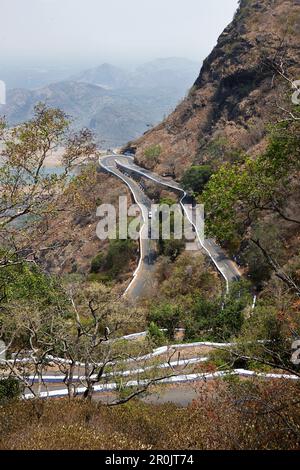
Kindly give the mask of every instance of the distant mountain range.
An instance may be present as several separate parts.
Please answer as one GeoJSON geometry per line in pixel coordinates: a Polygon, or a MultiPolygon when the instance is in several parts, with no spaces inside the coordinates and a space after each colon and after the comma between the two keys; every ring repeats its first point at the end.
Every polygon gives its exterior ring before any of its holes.
{"type": "Polygon", "coordinates": [[[130,74],[126,71],[122,69],[107,63],[104,63],[97,67],[90,69],[86,70],[79,74],[72,77],[72,80],[79,82],[87,83],[97,85],[106,88],[110,89],[123,88],[127,86],[128,81],[130,74]]]}
{"type": "Polygon", "coordinates": [[[178,103],[184,96],[192,84],[199,71],[199,64],[186,59],[176,58],[154,60],[139,67],[133,71],[127,71],[109,64],[103,64],[98,67],[87,70],[64,81],[53,83],[36,90],[22,89],[16,89],[8,90],[6,106],[1,107],[1,114],[5,114],[10,125],[14,125],[24,121],[32,116],[33,108],[38,101],[46,102],[50,106],[59,107],[69,114],[73,120],[75,128],[88,127],[94,131],[102,147],[121,145],[141,135],[150,127],[162,120],[178,103]]]}

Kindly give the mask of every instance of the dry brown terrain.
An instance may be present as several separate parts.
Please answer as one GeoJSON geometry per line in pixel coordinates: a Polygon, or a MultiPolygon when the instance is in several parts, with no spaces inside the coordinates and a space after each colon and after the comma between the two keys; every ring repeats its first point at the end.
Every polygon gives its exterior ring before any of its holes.
{"type": "MultiPolygon", "coordinates": [[[[76,273],[81,274],[89,274],[92,259],[101,251],[107,252],[108,240],[100,240],[96,234],[96,229],[99,219],[96,215],[97,208],[100,204],[107,203],[113,204],[118,209],[119,196],[127,196],[129,205],[131,201],[131,195],[126,186],[116,178],[98,171],[98,164],[92,168],[88,170],[84,169],[82,175],[76,183],[72,183],[61,200],[61,205],[55,217],[51,217],[47,222],[47,231],[44,226],[40,228],[39,246],[45,247],[54,246],[56,248],[42,252],[42,257],[47,269],[53,273],[62,274],[76,273]]],[[[129,267],[128,273],[124,273],[124,280],[130,278],[137,262],[137,257],[129,267]]]]}
{"type": "Polygon", "coordinates": [[[240,151],[255,155],[265,146],[266,124],[274,121],[282,90],[286,84],[278,77],[274,78],[274,73],[266,61],[278,56],[283,60],[285,73],[295,80],[300,77],[298,51],[300,36],[300,3],[292,0],[242,0],[240,9],[232,22],[219,37],[216,47],[204,62],[201,72],[189,94],[168,118],[131,145],[136,148],[136,158],[139,163],[158,172],[175,171],[176,176],[180,177],[186,168],[193,163],[209,162],[217,167],[224,160],[234,161],[240,151]],[[158,145],[160,149],[158,157],[149,157],[146,152],[158,145]]]}

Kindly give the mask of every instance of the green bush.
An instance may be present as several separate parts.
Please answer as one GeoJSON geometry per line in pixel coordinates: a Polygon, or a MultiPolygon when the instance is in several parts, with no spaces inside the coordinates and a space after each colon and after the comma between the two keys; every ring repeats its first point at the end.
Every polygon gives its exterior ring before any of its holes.
{"type": "Polygon", "coordinates": [[[135,244],[133,240],[127,239],[125,240],[110,240],[109,246],[107,254],[100,253],[94,257],[91,263],[91,268],[90,270],[91,274],[89,278],[91,280],[98,280],[106,282],[112,280],[128,267],[130,260],[134,257],[135,253],[135,244]],[[104,276],[98,276],[101,272],[104,276]]]}
{"type": "Polygon", "coordinates": [[[204,335],[209,339],[213,339],[210,332],[214,328],[218,310],[219,310],[220,306],[220,302],[218,301],[214,302],[214,301],[207,300],[200,296],[197,296],[194,300],[193,304],[190,309],[189,314],[184,316],[183,323],[185,330],[185,340],[192,340],[204,335]]]}
{"type": "Polygon", "coordinates": [[[159,145],[153,145],[144,150],[144,156],[148,159],[154,163],[157,163],[161,154],[161,146],[159,145]]]}
{"type": "Polygon", "coordinates": [[[21,393],[21,388],[20,383],[17,379],[12,377],[7,377],[9,378],[1,379],[0,382],[0,403],[3,403],[8,401],[13,400],[19,397],[21,393]]]}
{"type": "Polygon", "coordinates": [[[103,253],[100,253],[94,257],[91,263],[91,270],[90,268],[91,273],[98,273],[103,267],[105,262],[105,258],[103,253]]]}
{"type": "Polygon", "coordinates": [[[171,207],[176,204],[176,200],[169,198],[160,198],[160,206],[166,205],[170,207],[170,215],[167,216],[160,213],[160,225],[159,229],[160,231],[160,235],[158,243],[159,247],[159,254],[170,258],[173,263],[184,249],[185,245],[184,239],[175,239],[174,236],[175,223],[174,216],[174,212],[171,207]],[[169,225],[170,229],[170,239],[164,240],[162,236],[163,232],[163,224],[169,225]]]}
{"type": "Polygon", "coordinates": [[[166,339],[164,332],[163,332],[155,322],[151,322],[148,327],[147,335],[150,340],[157,346],[160,346],[165,343],[166,339]]]}
{"type": "Polygon", "coordinates": [[[87,278],[88,281],[93,282],[101,283],[106,284],[111,284],[113,281],[113,279],[111,275],[110,274],[102,273],[90,273],[87,278]]]}
{"type": "Polygon", "coordinates": [[[173,263],[180,254],[181,254],[184,249],[185,244],[184,240],[180,239],[180,240],[171,238],[170,240],[159,240],[160,254],[162,254],[167,257],[171,259],[173,263]]]}
{"type": "Polygon", "coordinates": [[[109,248],[106,259],[105,268],[109,270],[110,273],[114,276],[118,275],[122,271],[126,268],[131,260],[135,253],[135,245],[133,240],[127,239],[125,240],[111,240],[109,248]]]}

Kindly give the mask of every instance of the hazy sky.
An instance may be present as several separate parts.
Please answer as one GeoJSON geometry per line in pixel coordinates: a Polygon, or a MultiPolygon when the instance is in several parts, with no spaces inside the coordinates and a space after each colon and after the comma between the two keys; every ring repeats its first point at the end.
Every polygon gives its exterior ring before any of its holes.
{"type": "Polygon", "coordinates": [[[159,57],[182,56],[200,61],[211,49],[220,33],[231,20],[237,7],[238,0],[0,0],[0,61],[23,62],[33,63],[40,60],[54,62],[92,63],[96,64],[106,61],[114,63],[139,62],[159,57]]]}

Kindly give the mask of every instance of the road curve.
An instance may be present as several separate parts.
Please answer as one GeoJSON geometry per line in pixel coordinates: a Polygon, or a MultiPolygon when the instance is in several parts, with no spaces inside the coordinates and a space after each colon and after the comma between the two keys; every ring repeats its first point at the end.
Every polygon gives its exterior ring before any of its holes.
{"type": "Polygon", "coordinates": [[[139,261],[137,268],[133,274],[133,278],[124,293],[124,296],[133,300],[145,296],[152,291],[153,274],[155,270],[155,267],[150,260],[151,250],[150,241],[146,235],[147,225],[145,222],[148,218],[148,212],[151,206],[151,200],[146,196],[137,182],[120,171],[117,167],[115,159],[116,155],[108,155],[99,159],[99,163],[101,168],[122,180],[129,188],[132,194],[136,204],[140,207],[143,220],[143,223],[140,231],[139,248],[140,246],[139,261]]]}
{"type": "Polygon", "coordinates": [[[230,283],[241,278],[241,274],[235,263],[229,258],[218,244],[212,239],[202,239],[194,222],[195,218],[194,208],[186,202],[187,194],[175,180],[167,179],[146,169],[142,168],[135,164],[132,157],[116,154],[112,154],[99,158],[99,163],[101,168],[123,180],[131,191],[135,200],[138,205],[142,204],[147,208],[146,212],[142,205],[141,207],[144,223],[141,229],[140,236],[140,257],[139,264],[134,274],[132,281],[126,290],[125,295],[130,295],[131,298],[139,297],[142,293],[148,276],[149,279],[149,271],[153,271],[153,266],[149,266],[147,260],[149,248],[146,244],[150,242],[144,239],[142,235],[146,227],[145,221],[148,217],[148,211],[151,205],[151,201],[143,192],[137,182],[133,179],[133,175],[146,178],[171,189],[179,192],[182,196],[180,202],[183,210],[191,224],[192,224],[197,235],[198,242],[210,258],[226,282],[226,289],[228,293],[230,283]]]}

